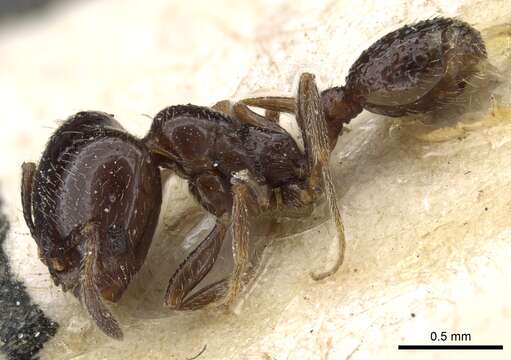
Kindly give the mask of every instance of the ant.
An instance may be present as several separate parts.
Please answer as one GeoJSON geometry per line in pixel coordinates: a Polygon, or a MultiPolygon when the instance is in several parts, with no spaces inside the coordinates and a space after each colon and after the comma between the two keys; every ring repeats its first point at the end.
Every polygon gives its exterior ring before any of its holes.
{"type": "Polygon", "coordinates": [[[146,137],[138,139],[127,133],[111,114],[91,111],[77,113],[60,126],[50,139],[38,165],[31,163],[23,163],[21,195],[25,220],[38,246],[40,259],[48,268],[54,282],[80,299],[99,328],[106,334],[117,339],[123,338],[120,326],[102,300],[118,301],[145,259],[157,224],[161,202],[160,168],[170,169],[188,181],[190,193],[205,209],[217,218],[213,229],[180,265],[171,278],[165,296],[165,304],[174,310],[194,310],[211,303],[231,304],[249,278],[249,213],[278,210],[300,217],[307,214],[321,194],[325,194],[337,233],[339,247],[336,262],[324,272],[310,275],[317,281],[334,274],[342,264],[346,247],[344,229],[328,164],[330,155],[345,124],[365,109],[388,116],[400,116],[437,110],[461,94],[486,60],[486,49],[479,32],[460,20],[448,18],[436,18],[405,26],[386,35],[364,51],[350,69],[345,86],[331,88],[319,93],[312,73],[301,74],[296,98],[282,97],[249,98],[236,103],[221,101],[210,108],[191,105],[181,105],[165,108],[156,115],[146,137]],[[234,266],[231,276],[192,292],[215,264],[228,229],[232,230],[234,266]],[[304,152],[300,150],[296,142],[278,123],[280,112],[294,113],[304,141],[304,152]],[[264,116],[252,111],[249,105],[266,109],[264,116]]]}

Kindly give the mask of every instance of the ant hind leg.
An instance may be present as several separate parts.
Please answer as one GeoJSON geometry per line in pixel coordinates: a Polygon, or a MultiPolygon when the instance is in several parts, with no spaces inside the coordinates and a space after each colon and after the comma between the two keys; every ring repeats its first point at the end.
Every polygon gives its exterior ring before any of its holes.
{"type": "Polygon", "coordinates": [[[311,273],[311,277],[315,280],[321,280],[335,273],[343,263],[346,245],[344,227],[337,203],[336,194],[331,173],[329,167],[330,148],[329,144],[327,128],[324,111],[320,99],[320,95],[315,83],[314,75],[307,73],[303,73],[300,78],[297,102],[297,111],[296,118],[304,139],[305,151],[308,160],[310,173],[309,184],[314,187],[322,183],[329,207],[330,213],[334,220],[338,241],[338,252],[337,257],[333,265],[328,269],[321,273],[311,273]]]}

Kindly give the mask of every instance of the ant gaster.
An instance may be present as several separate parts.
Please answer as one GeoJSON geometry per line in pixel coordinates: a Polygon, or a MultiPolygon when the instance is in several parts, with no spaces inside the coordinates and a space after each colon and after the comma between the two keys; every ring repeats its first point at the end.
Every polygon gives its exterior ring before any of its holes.
{"type": "MultiPolygon", "coordinates": [[[[431,112],[451,105],[470,83],[474,77],[481,75],[482,65],[486,63],[486,48],[479,32],[466,23],[452,18],[434,18],[411,25],[407,25],[385,35],[363,52],[350,68],[345,86],[329,88],[321,93],[321,105],[324,111],[327,124],[329,142],[333,150],[344,125],[348,123],[364,109],[374,113],[392,117],[400,117],[405,115],[431,112]]],[[[282,112],[295,113],[295,99],[283,97],[264,97],[241,100],[244,104],[282,112]]]]}
{"type": "Polygon", "coordinates": [[[336,262],[321,274],[311,274],[316,281],[333,274],[342,263],[345,249],[344,230],[328,165],[330,154],[344,125],[364,109],[389,116],[428,112],[442,107],[462,92],[486,58],[485,46],[478,32],[467,24],[456,19],[436,18],[403,27],[384,36],[364,52],[350,69],[345,86],[331,88],[319,93],[312,74],[304,73],[300,78],[297,98],[273,97],[246,99],[234,104],[224,100],[210,108],[188,105],[168,107],[157,114],[147,135],[141,140],[127,134],[111,115],[91,111],[78,113],[67,120],[52,136],[38,165],[24,162],[21,193],[25,220],[38,246],[40,260],[46,264],[55,283],[79,298],[100,329],[113,338],[122,338],[122,330],[102,300],[117,301],[143,263],[156,227],[161,201],[160,168],[169,168],[188,181],[191,193],[205,209],[216,217],[214,228],[181,264],[170,279],[164,303],[172,309],[197,309],[213,302],[232,303],[249,277],[249,211],[265,211],[276,208],[301,217],[310,210],[320,193],[324,192],[336,227],[339,246],[336,262]],[[230,227],[233,234],[234,269],[229,277],[192,292],[211,269],[217,258],[225,236],[230,227]],[[279,112],[294,112],[304,140],[303,153],[289,134],[278,125],[279,112]],[[256,106],[267,110],[263,117],[247,107],[256,106]]]}

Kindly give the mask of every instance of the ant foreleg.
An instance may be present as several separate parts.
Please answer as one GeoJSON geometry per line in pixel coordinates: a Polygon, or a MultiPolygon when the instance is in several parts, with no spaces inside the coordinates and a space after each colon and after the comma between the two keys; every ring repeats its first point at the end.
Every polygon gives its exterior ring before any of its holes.
{"type": "Polygon", "coordinates": [[[213,229],[207,237],[201,243],[180,265],[170,280],[166,293],[164,302],[166,306],[178,310],[192,310],[197,309],[217,299],[214,298],[208,300],[210,301],[193,306],[194,293],[188,299],[187,296],[207,274],[211,269],[215,262],[221,249],[226,232],[228,227],[226,221],[218,220],[213,229]]]}
{"type": "Polygon", "coordinates": [[[210,284],[187,297],[186,301],[181,304],[178,310],[196,310],[202,308],[207,305],[218,302],[225,297],[228,290],[229,283],[228,279],[223,279],[210,284]]]}

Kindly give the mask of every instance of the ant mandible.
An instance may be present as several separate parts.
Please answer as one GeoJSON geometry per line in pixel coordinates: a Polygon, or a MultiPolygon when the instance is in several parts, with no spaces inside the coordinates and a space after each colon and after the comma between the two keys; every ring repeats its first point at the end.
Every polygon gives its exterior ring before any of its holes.
{"type": "Polygon", "coordinates": [[[100,329],[108,335],[118,339],[123,337],[120,326],[102,300],[117,301],[142,265],[153,237],[161,206],[161,188],[159,168],[171,169],[189,182],[190,192],[206,210],[216,217],[216,223],[210,233],[181,264],[170,279],[164,303],[172,309],[187,310],[197,309],[214,302],[231,304],[249,278],[249,211],[266,211],[275,207],[301,217],[309,211],[320,194],[324,192],[336,227],[339,249],[335,264],[321,274],[311,274],[316,281],[335,273],[343,261],[345,246],[344,229],[328,164],[330,154],[344,125],[364,109],[389,116],[429,112],[442,107],[461,94],[486,58],[486,49],[478,31],[461,21],[448,18],[434,18],[401,28],[388,34],[364,51],[351,68],[345,86],[331,88],[319,93],[312,74],[301,74],[297,98],[271,97],[245,99],[235,104],[223,100],[210,108],[188,105],[170,106],[157,114],[147,135],[141,140],[126,133],[112,115],[99,112],[81,112],[69,118],[52,136],[38,165],[31,163],[23,163],[21,195],[25,220],[38,246],[40,259],[48,268],[54,282],[80,299],[100,329]],[[234,266],[231,276],[192,293],[216,261],[229,226],[232,230],[234,266]],[[294,113],[304,140],[304,152],[300,150],[293,138],[278,124],[280,111],[294,113]],[[266,108],[265,116],[254,113],[248,106],[266,108]]]}

